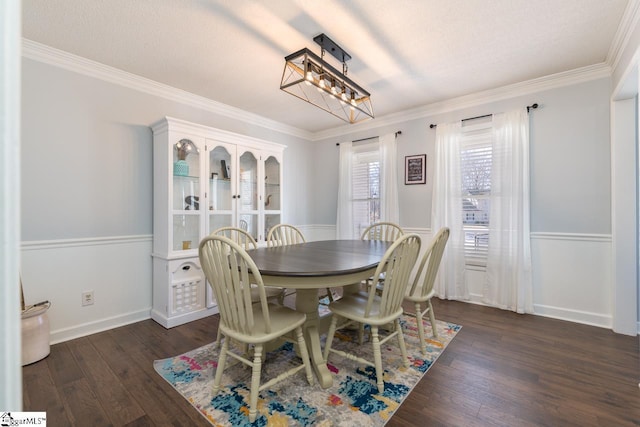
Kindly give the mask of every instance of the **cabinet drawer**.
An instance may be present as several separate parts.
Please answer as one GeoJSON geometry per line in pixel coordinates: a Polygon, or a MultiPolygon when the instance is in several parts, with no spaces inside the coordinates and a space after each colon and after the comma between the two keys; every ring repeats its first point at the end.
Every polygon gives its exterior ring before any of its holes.
{"type": "Polygon", "coordinates": [[[193,261],[186,261],[184,262],[176,262],[170,264],[170,287],[168,312],[169,316],[186,313],[202,309],[205,307],[206,301],[205,297],[206,291],[205,287],[206,283],[203,272],[199,265],[193,261]]]}

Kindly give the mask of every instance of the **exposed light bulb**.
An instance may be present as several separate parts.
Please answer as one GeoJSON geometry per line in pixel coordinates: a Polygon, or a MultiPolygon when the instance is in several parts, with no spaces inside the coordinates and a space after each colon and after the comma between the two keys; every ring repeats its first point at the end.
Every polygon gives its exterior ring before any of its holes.
{"type": "Polygon", "coordinates": [[[320,88],[324,89],[326,87],[326,83],[324,74],[322,74],[320,75],[319,84],[320,88]]]}
{"type": "Polygon", "coordinates": [[[346,88],[343,84],[341,96],[342,101],[347,102],[348,100],[346,93],[346,88]]]}
{"type": "Polygon", "coordinates": [[[305,76],[306,81],[304,82],[308,85],[311,85],[311,83],[309,83],[313,81],[313,76],[311,63],[307,62],[307,66],[306,77],[305,76]]]}

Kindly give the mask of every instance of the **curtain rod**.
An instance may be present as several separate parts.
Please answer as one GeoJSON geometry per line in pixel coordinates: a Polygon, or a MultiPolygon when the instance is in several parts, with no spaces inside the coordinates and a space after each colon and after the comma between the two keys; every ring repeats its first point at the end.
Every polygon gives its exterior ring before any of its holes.
{"type": "MultiPolygon", "coordinates": [[[[371,136],[373,137],[364,138],[352,141],[353,143],[358,142],[360,142],[372,139],[379,138],[379,136],[371,136]]],[[[395,133],[396,138],[397,136],[402,134],[402,131],[398,131],[396,132],[395,133]]],[[[339,146],[340,144],[341,143],[336,143],[336,146],[339,146]]]]}
{"type": "MultiPolygon", "coordinates": [[[[466,121],[471,120],[488,117],[490,117],[494,114],[488,114],[484,115],[462,119],[462,121],[466,121]]],[[[527,113],[529,113],[531,109],[537,109],[539,104],[535,103],[531,105],[526,107],[527,109],[527,113]]],[[[438,126],[435,124],[431,124],[428,126],[432,129],[438,126]]]]}

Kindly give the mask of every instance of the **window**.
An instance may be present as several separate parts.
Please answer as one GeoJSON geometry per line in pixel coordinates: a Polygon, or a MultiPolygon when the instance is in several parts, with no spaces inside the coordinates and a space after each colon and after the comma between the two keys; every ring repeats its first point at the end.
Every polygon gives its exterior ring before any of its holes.
{"type": "Polygon", "coordinates": [[[462,202],[462,216],[465,239],[465,256],[467,264],[486,265],[486,260],[489,242],[490,204],[491,186],[492,151],[492,132],[491,123],[463,127],[461,146],[462,202]]]}
{"type": "Polygon", "coordinates": [[[352,164],[352,191],[353,213],[354,222],[353,225],[353,235],[359,237],[368,226],[380,220],[380,156],[378,143],[355,146],[352,164]]]}

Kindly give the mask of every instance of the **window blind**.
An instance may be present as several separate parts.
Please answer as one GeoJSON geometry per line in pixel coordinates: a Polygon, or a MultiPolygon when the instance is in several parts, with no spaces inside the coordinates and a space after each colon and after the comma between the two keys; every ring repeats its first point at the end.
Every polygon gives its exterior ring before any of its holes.
{"type": "Polygon", "coordinates": [[[462,219],[465,238],[465,257],[468,264],[486,265],[486,261],[489,244],[490,205],[491,187],[492,149],[492,135],[491,126],[476,127],[463,132],[461,154],[462,194],[462,219]]]}
{"type": "Polygon", "coordinates": [[[352,165],[352,195],[354,223],[353,224],[353,231],[355,236],[360,236],[366,227],[380,219],[380,154],[376,143],[368,150],[355,153],[352,165]]]}

